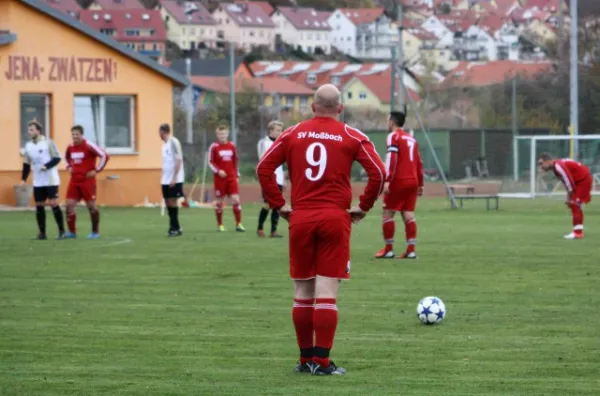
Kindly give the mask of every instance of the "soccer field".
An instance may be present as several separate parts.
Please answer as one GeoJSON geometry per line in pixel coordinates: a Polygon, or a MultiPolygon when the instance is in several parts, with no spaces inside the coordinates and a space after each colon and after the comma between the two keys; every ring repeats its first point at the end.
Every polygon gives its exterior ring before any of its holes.
{"type": "MultiPolygon", "coordinates": [[[[156,209],[103,209],[100,241],[29,241],[36,234],[34,213],[0,213],[0,395],[441,395],[600,395],[600,326],[598,280],[600,269],[600,206],[594,202],[586,210],[586,240],[565,242],[561,236],[570,231],[570,215],[560,200],[503,201],[500,212],[485,212],[483,201],[467,202],[465,211],[449,211],[447,201],[423,200],[418,211],[419,261],[376,261],[370,257],[382,246],[379,209],[353,230],[352,280],[343,284],[339,300],[340,322],[332,356],[349,373],[342,377],[315,377],[291,372],[298,358],[291,318],[292,284],[288,279],[287,240],[258,240],[253,232],[258,212],[255,207],[244,206],[246,234],[233,233],[231,208],[224,213],[229,232],[217,234],[212,210],[202,209],[182,210],[183,238],[166,239],[167,221],[156,209]],[[449,313],[439,326],[421,326],[416,317],[416,303],[427,294],[443,298],[449,313]]],[[[80,210],[80,233],[90,229],[86,213],[80,210]]],[[[48,215],[49,236],[55,236],[54,220],[48,215]]]]}

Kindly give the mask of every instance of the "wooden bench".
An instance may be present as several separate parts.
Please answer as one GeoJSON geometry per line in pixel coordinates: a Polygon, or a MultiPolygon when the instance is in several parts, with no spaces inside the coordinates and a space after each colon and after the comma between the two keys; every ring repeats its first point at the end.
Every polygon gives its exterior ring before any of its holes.
{"type": "Polygon", "coordinates": [[[452,185],[449,185],[449,188],[453,195],[457,191],[464,190],[464,194],[467,195],[474,195],[475,193],[475,187],[474,185],[466,184],[456,184],[452,185]]]}
{"type": "Polygon", "coordinates": [[[486,199],[486,210],[492,210],[490,209],[499,210],[499,195],[484,195],[468,194],[466,195],[455,195],[454,198],[459,202],[460,208],[463,208],[463,200],[473,200],[482,199],[480,200],[486,199]],[[495,202],[493,209],[490,204],[491,201],[495,202]]]}

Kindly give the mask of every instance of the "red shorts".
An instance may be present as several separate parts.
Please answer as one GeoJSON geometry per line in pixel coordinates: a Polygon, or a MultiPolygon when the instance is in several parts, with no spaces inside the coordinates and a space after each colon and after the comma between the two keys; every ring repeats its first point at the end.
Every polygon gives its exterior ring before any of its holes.
{"type": "Polygon", "coordinates": [[[593,182],[591,174],[583,180],[575,184],[574,190],[571,197],[572,199],[580,201],[582,203],[589,203],[591,200],[591,194],[593,186],[593,182]]]}
{"type": "Polygon", "coordinates": [[[67,191],[67,199],[70,200],[80,201],[83,200],[87,202],[96,200],[96,178],[91,178],[80,181],[76,181],[70,180],[67,191]]]}
{"type": "Polygon", "coordinates": [[[216,198],[228,197],[239,194],[239,190],[238,183],[237,179],[220,178],[219,176],[215,176],[214,181],[214,189],[216,198]]]}
{"type": "Polygon", "coordinates": [[[305,216],[301,220],[297,216],[304,214],[293,212],[290,219],[289,234],[290,276],[293,280],[305,280],[314,279],[317,275],[329,278],[340,279],[350,279],[350,253],[351,219],[345,212],[338,212],[335,217],[323,218],[307,221],[305,216]]]}
{"type": "Polygon", "coordinates": [[[390,192],[384,195],[384,209],[401,212],[413,212],[415,209],[418,196],[419,187],[417,186],[398,187],[390,186],[390,192]]]}

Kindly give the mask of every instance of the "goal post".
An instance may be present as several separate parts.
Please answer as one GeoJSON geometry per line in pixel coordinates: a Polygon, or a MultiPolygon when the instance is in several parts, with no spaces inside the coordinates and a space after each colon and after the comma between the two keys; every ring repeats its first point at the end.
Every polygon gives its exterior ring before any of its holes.
{"type": "Polygon", "coordinates": [[[565,190],[561,183],[552,172],[540,172],[537,166],[537,160],[539,155],[546,152],[557,158],[573,158],[589,167],[594,179],[592,195],[600,195],[600,135],[580,135],[576,136],[566,135],[535,135],[533,136],[517,136],[513,138],[512,151],[512,172],[506,172],[511,175],[504,179],[501,187],[499,196],[507,198],[533,198],[543,196],[565,196],[565,190]],[[579,153],[573,153],[574,142],[578,141],[579,153]]]}

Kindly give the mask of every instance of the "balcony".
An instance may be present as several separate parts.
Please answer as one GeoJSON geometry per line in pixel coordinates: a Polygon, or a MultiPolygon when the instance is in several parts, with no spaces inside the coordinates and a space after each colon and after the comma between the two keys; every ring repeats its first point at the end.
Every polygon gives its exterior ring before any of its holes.
{"type": "Polygon", "coordinates": [[[155,59],[161,58],[163,54],[164,53],[160,50],[138,50],[137,52],[148,57],[155,59]]]}

